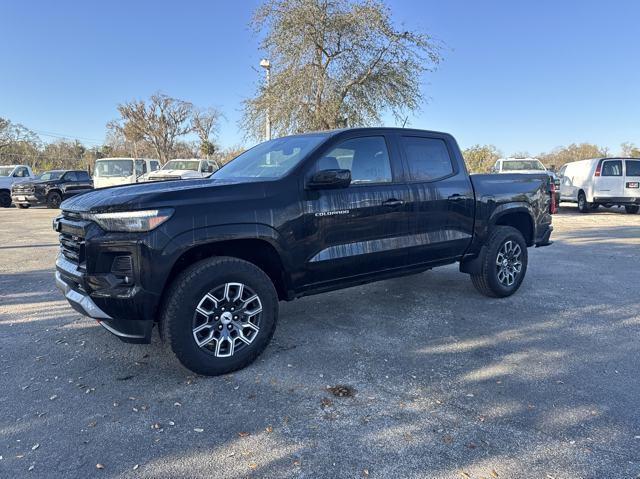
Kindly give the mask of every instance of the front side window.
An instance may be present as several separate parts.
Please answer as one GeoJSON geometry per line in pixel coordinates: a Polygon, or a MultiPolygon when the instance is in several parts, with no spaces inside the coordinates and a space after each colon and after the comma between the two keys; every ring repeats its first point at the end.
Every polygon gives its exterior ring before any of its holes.
{"type": "Polygon", "coordinates": [[[392,181],[392,176],[389,157],[384,137],[378,136],[374,137],[365,137],[346,140],[341,143],[319,159],[316,167],[316,171],[331,169],[346,169],[351,171],[352,184],[385,183],[392,181]]]}
{"type": "Polygon", "coordinates": [[[160,169],[160,165],[158,161],[151,161],[150,164],[151,171],[156,171],[160,169]]]}
{"type": "Polygon", "coordinates": [[[441,139],[417,137],[401,137],[401,143],[408,165],[410,178],[415,181],[432,181],[443,178],[450,175],[454,172],[453,167],[446,143],[441,139]]]}
{"type": "Polygon", "coordinates": [[[601,176],[615,177],[622,176],[622,160],[615,160],[613,161],[606,161],[603,163],[602,174],[601,176]]]}
{"type": "Polygon", "coordinates": [[[285,137],[264,142],[244,152],[215,172],[210,178],[217,179],[241,179],[245,180],[254,179],[275,179],[283,176],[303,160],[307,155],[328,137],[324,134],[315,134],[313,135],[305,135],[285,137]]]}
{"type": "Polygon", "coordinates": [[[626,160],[626,176],[636,176],[640,177],[640,160],[626,160]]]}
{"type": "Polygon", "coordinates": [[[44,173],[40,175],[39,179],[45,181],[57,180],[61,178],[63,172],[59,171],[50,171],[44,173]]]}

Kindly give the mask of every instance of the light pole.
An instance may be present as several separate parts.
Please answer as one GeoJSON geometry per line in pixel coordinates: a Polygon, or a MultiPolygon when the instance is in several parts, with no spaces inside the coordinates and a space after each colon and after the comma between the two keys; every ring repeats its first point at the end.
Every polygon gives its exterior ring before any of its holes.
{"type": "MultiPolygon", "coordinates": [[[[269,94],[270,78],[270,71],[271,65],[269,59],[262,59],[260,62],[260,66],[265,69],[266,73],[266,79],[265,79],[267,95],[269,94]]],[[[265,132],[266,140],[271,140],[271,128],[270,109],[267,105],[265,127],[265,132]]]]}

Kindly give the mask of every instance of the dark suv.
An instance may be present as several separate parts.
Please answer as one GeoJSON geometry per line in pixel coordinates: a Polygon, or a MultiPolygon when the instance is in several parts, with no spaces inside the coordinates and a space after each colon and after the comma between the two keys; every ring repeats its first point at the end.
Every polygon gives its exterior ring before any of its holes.
{"type": "Polygon", "coordinates": [[[27,208],[32,205],[46,205],[50,208],[58,208],[62,201],[70,197],[93,189],[93,183],[87,171],[77,170],[52,170],[42,174],[34,180],[15,184],[11,190],[11,196],[13,203],[17,204],[19,208],[27,208]]]}

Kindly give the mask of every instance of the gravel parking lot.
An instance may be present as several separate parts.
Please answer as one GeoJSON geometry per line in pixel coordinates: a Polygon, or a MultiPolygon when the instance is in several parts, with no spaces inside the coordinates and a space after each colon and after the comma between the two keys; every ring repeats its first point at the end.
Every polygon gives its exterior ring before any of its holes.
{"type": "Polygon", "coordinates": [[[640,476],[640,289],[640,216],[613,209],[580,216],[569,204],[555,218],[554,245],[530,251],[530,268],[521,290],[511,298],[494,300],[481,296],[456,266],[281,304],[280,322],[272,343],[254,366],[217,379],[193,376],[170,359],[155,334],[152,345],[125,345],[94,322],[73,311],[55,288],[53,278],[57,239],[50,222],[58,212],[41,208],[0,210],[0,477],[199,477],[572,478],[635,478],[640,476]],[[326,387],[346,385],[337,397],[326,387]]]}

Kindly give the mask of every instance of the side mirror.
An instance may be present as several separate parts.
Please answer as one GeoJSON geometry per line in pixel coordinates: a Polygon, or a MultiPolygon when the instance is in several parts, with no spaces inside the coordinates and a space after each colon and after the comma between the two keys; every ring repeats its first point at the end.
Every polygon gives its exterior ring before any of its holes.
{"type": "Polygon", "coordinates": [[[330,169],[328,170],[321,170],[312,175],[312,176],[307,183],[307,189],[330,189],[345,188],[349,186],[351,182],[351,171],[346,169],[330,169]]]}

